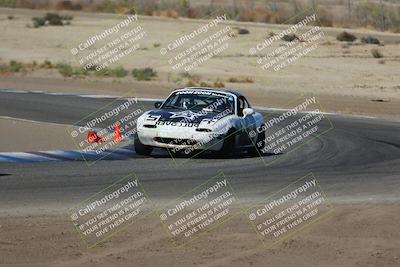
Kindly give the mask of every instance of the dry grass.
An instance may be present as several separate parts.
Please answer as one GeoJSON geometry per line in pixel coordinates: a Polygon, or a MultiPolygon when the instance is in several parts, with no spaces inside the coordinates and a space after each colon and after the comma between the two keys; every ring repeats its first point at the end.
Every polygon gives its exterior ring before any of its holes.
{"type": "Polygon", "coordinates": [[[239,78],[232,77],[228,79],[228,82],[233,83],[254,83],[254,80],[251,78],[250,77],[240,78],[239,78]]]}

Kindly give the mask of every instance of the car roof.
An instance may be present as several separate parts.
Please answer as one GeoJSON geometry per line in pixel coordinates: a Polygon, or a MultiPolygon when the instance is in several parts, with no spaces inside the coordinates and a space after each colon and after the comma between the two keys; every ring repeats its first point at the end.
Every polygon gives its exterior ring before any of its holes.
{"type": "Polygon", "coordinates": [[[218,88],[204,87],[182,87],[184,88],[179,88],[174,90],[173,92],[183,90],[208,90],[217,92],[226,93],[232,94],[238,97],[244,96],[242,94],[236,91],[226,88],[221,88],[223,89],[218,88]]]}

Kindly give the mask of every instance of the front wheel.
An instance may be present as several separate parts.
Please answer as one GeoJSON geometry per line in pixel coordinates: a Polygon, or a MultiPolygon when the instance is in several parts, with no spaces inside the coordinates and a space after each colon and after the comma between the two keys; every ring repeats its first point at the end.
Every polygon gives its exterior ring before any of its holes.
{"type": "Polygon", "coordinates": [[[136,154],[141,155],[149,156],[151,153],[153,149],[153,147],[145,145],[142,143],[137,135],[135,135],[134,146],[134,147],[136,154]]]}
{"type": "Polygon", "coordinates": [[[234,154],[236,151],[236,147],[235,136],[236,138],[235,131],[232,129],[228,131],[228,132],[223,140],[223,144],[221,149],[218,153],[222,156],[228,156],[234,154]]]}
{"type": "Polygon", "coordinates": [[[257,134],[256,144],[255,142],[254,144],[252,140],[252,142],[254,146],[248,152],[252,154],[258,154],[262,155],[263,153],[263,149],[265,145],[266,134],[264,129],[262,132],[257,134]]]}

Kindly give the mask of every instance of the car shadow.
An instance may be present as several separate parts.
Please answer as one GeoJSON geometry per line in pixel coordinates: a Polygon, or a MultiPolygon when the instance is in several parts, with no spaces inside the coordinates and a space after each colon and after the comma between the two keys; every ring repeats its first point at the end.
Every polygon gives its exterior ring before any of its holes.
{"type": "Polygon", "coordinates": [[[183,153],[177,153],[173,154],[168,152],[167,150],[163,150],[163,152],[159,151],[154,151],[150,157],[157,158],[167,158],[184,159],[188,159],[192,158],[197,159],[242,159],[247,158],[268,157],[280,155],[283,153],[281,153],[277,154],[268,152],[259,154],[260,153],[251,153],[243,152],[237,153],[230,155],[223,155],[216,152],[207,151],[198,153],[187,154],[183,153]]]}

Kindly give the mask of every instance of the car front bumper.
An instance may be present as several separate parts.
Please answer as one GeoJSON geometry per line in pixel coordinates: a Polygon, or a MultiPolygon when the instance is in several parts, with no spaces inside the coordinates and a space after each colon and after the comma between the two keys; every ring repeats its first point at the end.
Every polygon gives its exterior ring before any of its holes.
{"type": "Polygon", "coordinates": [[[218,151],[222,149],[224,134],[218,134],[211,132],[200,132],[195,130],[195,128],[185,129],[174,127],[160,127],[154,128],[138,127],[137,135],[142,144],[150,146],[170,149],[174,152],[182,152],[187,153],[196,150],[205,150],[218,151]]]}

